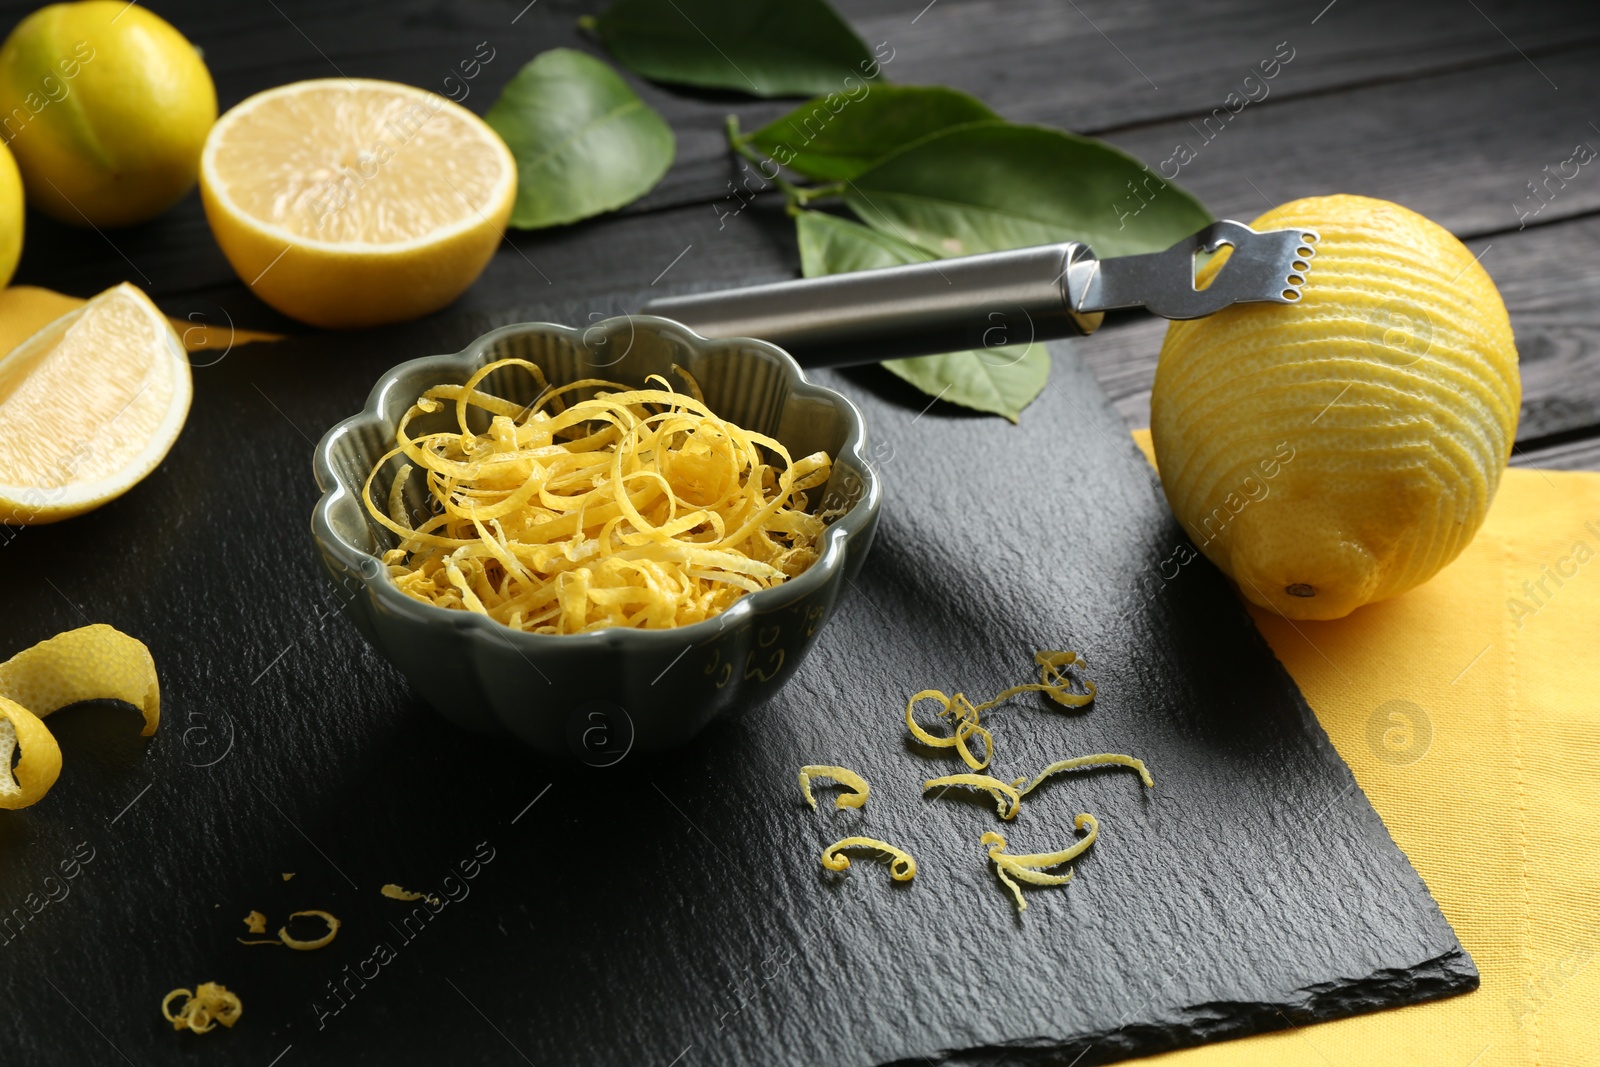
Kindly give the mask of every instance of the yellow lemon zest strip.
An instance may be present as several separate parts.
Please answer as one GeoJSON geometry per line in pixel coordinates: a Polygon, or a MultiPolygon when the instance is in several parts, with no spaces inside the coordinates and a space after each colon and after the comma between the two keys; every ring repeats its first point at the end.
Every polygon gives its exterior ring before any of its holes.
{"type": "Polygon", "coordinates": [[[905,718],[909,731],[919,742],[934,747],[944,748],[955,747],[965,763],[975,772],[987,767],[992,758],[993,742],[991,733],[979,723],[977,708],[960,692],[951,697],[938,690],[924,690],[912,696],[906,705],[905,718]],[[915,720],[914,707],[924,699],[936,699],[944,705],[938,717],[954,716],[952,733],[948,735],[934,735],[915,720]],[[981,759],[974,755],[968,745],[968,740],[975,735],[983,741],[984,755],[981,759]]]}
{"type": "Polygon", "coordinates": [[[1009,821],[1015,819],[1020,807],[1020,796],[1014,786],[989,775],[979,774],[955,774],[925,781],[923,788],[925,792],[939,786],[952,787],[956,786],[979,789],[990,793],[997,802],[997,810],[1001,819],[1009,821]]]}
{"type": "Polygon", "coordinates": [[[314,916],[322,918],[328,927],[328,932],[323,936],[314,940],[300,940],[289,936],[286,926],[280,928],[277,935],[282,943],[292,949],[306,951],[317,949],[325,946],[333,940],[341,925],[341,921],[328,912],[320,909],[310,909],[290,913],[289,919],[305,916],[314,916]]]}
{"type": "Polygon", "coordinates": [[[254,934],[262,934],[266,933],[266,919],[263,913],[254,910],[243,920],[247,926],[247,932],[254,934]]]}
{"type": "Polygon", "coordinates": [[[851,861],[841,853],[848,849],[863,849],[877,851],[890,857],[890,874],[894,881],[910,881],[916,873],[916,863],[911,855],[882,841],[865,837],[854,836],[845,838],[827,847],[821,854],[821,864],[829,870],[842,871],[850,867],[851,861]]]}
{"type": "Polygon", "coordinates": [[[380,889],[380,893],[387,898],[403,901],[410,901],[423,900],[436,907],[440,906],[442,903],[438,897],[430,894],[406,890],[397,884],[391,883],[383,885],[380,889]]]}
{"type": "Polygon", "coordinates": [[[1025,777],[1017,779],[1010,784],[1019,789],[1021,795],[1025,796],[1036,788],[1049,777],[1060,772],[1094,766],[1117,765],[1136,770],[1146,788],[1153,788],[1153,779],[1142,760],[1129,756],[1115,753],[1100,753],[1061,760],[1051,763],[1031,779],[1025,777]]]}
{"type": "Polygon", "coordinates": [[[202,983],[192,992],[185,988],[174,989],[166,994],[161,1003],[162,1015],[173,1024],[174,1031],[187,1029],[195,1033],[207,1033],[218,1023],[231,1028],[242,1014],[242,1003],[239,997],[217,982],[202,983]],[[181,996],[187,998],[175,1014],[171,1009],[172,1002],[181,996]]]}
{"type": "Polygon", "coordinates": [[[828,777],[852,791],[842,794],[835,799],[835,808],[862,808],[867,801],[870,789],[865,779],[855,772],[841,766],[821,765],[809,765],[801,768],[798,777],[805,800],[811,808],[816,809],[816,804],[810,785],[812,778],[828,777]]]}
{"type": "Polygon", "coordinates": [[[678,392],[657,375],[642,390],[591,379],[551,389],[535,364],[511,358],[482,366],[464,385],[440,385],[427,390],[397,423],[394,447],[375,464],[361,490],[371,519],[399,539],[382,557],[398,587],[415,599],[483,615],[524,632],[563,634],[617,627],[659,629],[687,625],[718,615],[746,593],[773,587],[805,571],[816,559],[826,519],[810,511],[807,492],[827,483],[833,466],[826,452],[794,459],[779,442],[716,417],[703,401],[698,384],[680,370],[689,392],[678,392]],[[516,367],[531,374],[540,393],[530,405],[518,405],[479,387],[496,370],[516,367]],[[451,403],[457,429],[414,434],[413,420],[442,413],[451,403]],[[424,486],[427,509],[417,522],[406,512],[406,489],[424,486]],[[382,504],[374,498],[374,481],[399,458],[382,504]]]}
{"type": "Polygon", "coordinates": [[[1066,884],[1073,876],[1071,869],[1062,875],[1052,875],[1041,869],[1061,865],[1079,856],[1093,844],[1098,834],[1098,822],[1090,813],[1081,813],[1075,819],[1075,829],[1088,831],[1086,836],[1067,848],[1053,853],[1025,854],[1010,854],[1006,852],[1007,840],[1003,835],[995,831],[986,832],[980,839],[980,843],[990,846],[988,853],[1000,879],[1012,892],[1020,912],[1028,906],[1015,880],[1046,886],[1066,884]]]}
{"type": "Polygon", "coordinates": [[[1095,684],[1087,679],[1084,683],[1087,693],[1074,693],[1070,687],[1071,680],[1063,668],[1081,661],[1076,653],[1069,650],[1042,650],[1035,653],[1035,663],[1041,667],[1040,682],[1022,684],[1005,689],[991,700],[976,707],[978,712],[990,709],[1012,696],[1025,692],[1043,692],[1053,701],[1063,706],[1080,707],[1092,702],[1097,692],[1095,684]]]}

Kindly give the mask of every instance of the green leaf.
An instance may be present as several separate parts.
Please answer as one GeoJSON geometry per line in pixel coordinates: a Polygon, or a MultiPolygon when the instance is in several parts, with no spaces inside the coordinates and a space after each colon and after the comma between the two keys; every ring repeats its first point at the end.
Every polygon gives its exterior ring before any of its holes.
{"type": "Polygon", "coordinates": [[[968,94],[942,87],[903,87],[862,83],[857,91],[835,92],[815,99],[749,135],[746,141],[776,162],[796,172],[818,180],[852,179],[882,158],[922,138],[952,126],[999,118],[989,107],[968,94]]]}
{"type": "MultiPolygon", "coordinates": [[[[899,377],[931,395],[972,409],[1001,415],[1016,423],[1021,412],[1045,387],[1051,364],[1045,345],[1035,342],[1024,346],[959,352],[887,361],[881,365],[899,377]]],[[[807,277],[926,261],[939,257],[895,237],[823,212],[801,211],[795,219],[803,273],[807,277]]]]}
{"type": "Polygon", "coordinates": [[[1196,198],[1129,155],[1102,142],[1053,129],[991,121],[955,127],[914,142],[855,177],[842,194],[850,209],[869,225],[942,256],[986,252],[1070,240],[1085,242],[1102,258],[1162,250],[1214,220],[1196,198]]]}
{"type": "Polygon", "coordinates": [[[649,191],[667,171],[675,155],[675,136],[660,115],[644,103],[612,68],[589,55],[560,47],[542,53],[519,71],[484,117],[508,145],[518,164],[518,190],[510,222],[516,228],[532,229],[569,223],[626,205],[649,191]]]}
{"type": "Polygon", "coordinates": [[[878,73],[878,65],[867,47],[825,0],[662,0],[618,0],[605,13],[579,23],[592,30],[620,62],[638,74],[659,82],[744,92],[763,97],[814,95],[847,90],[878,73]]]}

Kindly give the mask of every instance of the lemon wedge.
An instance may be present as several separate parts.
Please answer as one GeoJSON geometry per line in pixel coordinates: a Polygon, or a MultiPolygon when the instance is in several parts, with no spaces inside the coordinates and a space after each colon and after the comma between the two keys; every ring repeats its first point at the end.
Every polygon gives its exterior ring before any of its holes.
{"type": "Polygon", "coordinates": [[[289,84],[254,95],[225,113],[212,128],[200,159],[201,198],[215,238],[237,273],[262,300],[297,320],[328,328],[368,326],[420,317],[449,303],[472,283],[493,255],[510,215],[517,185],[515,160],[501,138],[477,116],[435,93],[395,83],[363,79],[320,79],[289,84]]]}
{"type": "Polygon", "coordinates": [[[141,290],[125,283],[99,294],[85,305],[58,318],[0,359],[0,521],[13,524],[35,524],[59,521],[103,505],[128,491],[155,468],[178,437],[189,408],[193,388],[184,348],[169,322],[141,290]]]}

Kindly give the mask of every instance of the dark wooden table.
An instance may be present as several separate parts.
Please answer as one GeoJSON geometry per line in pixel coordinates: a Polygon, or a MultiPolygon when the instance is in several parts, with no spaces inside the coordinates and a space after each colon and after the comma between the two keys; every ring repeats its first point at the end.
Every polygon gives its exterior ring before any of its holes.
{"type": "MultiPolygon", "coordinates": [[[[1145,0],[875,0],[842,5],[864,39],[893,49],[884,74],[898,83],[947,83],[975,93],[1012,120],[1046,123],[1105,138],[1155,165],[1181,140],[1202,146],[1179,178],[1219,216],[1248,220],[1271,205],[1307,195],[1348,191],[1396,200],[1448,226],[1477,254],[1506,297],[1521,354],[1524,398],[1513,464],[1600,470],[1600,161],[1569,178],[1550,177],[1581,143],[1599,148],[1600,8],[1593,4],[1502,0],[1291,0],[1216,0],[1203,4],[1160,4],[1145,0]],[[1293,54],[1263,101],[1248,106],[1209,144],[1194,129],[1258,62],[1277,54],[1293,54]]],[[[778,196],[769,193],[734,216],[729,182],[741,177],[723,142],[722,121],[732,111],[750,128],[792,106],[712,94],[681,94],[645,85],[640,90],[678,132],[678,161],[655,191],[622,213],[564,229],[512,235],[475,287],[451,310],[502,322],[517,306],[560,299],[589,315],[619,312],[605,294],[650,287],[709,287],[794,276],[799,258],[778,196]]],[[[221,4],[167,2],[151,4],[204,50],[224,109],[259,90],[291,80],[340,74],[394,79],[441,90],[455,63],[485,41],[494,51],[464,103],[482,113],[522,63],[558,44],[600,51],[576,29],[575,19],[598,5],[568,0],[343,0],[338,4],[266,0],[221,4]]],[[[226,325],[300,331],[257,301],[234,276],[206,228],[196,196],[137,228],[99,233],[62,227],[30,214],[24,256],[15,280],[86,296],[125,279],[143,287],[170,313],[226,325]]],[[[1131,314],[1112,321],[1081,349],[1131,426],[1147,424],[1149,388],[1164,323],[1131,314]]],[[[0,3],[0,29],[9,29],[35,2],[0,3]]]]}

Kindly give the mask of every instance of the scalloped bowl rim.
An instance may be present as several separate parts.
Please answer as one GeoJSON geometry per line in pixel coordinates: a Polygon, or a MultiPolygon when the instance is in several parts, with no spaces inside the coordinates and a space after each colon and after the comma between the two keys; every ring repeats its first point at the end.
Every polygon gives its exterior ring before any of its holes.
{"type": "Polygon", "coordinates": [[[863,414],[847,396],[809,380],[796,360],[782,348],[754,337],[706,338],[678,321],[651,315],[612,316],[582,329],[549,322],[512,323],[485,333],[457,352],[420,357],[405,361],[383,373],[370,391],[362,411],[339,422],[325,433],[313,451],[313,472],[322,494],[312,511],[313,538],[360,576],[365,589],[388,608],[433,626],[447,626],[498,638],[539,651],[609,648],[627,644],[698,642],[761,613],[768,599],[804,597],[825,583],[846,561],[847,542],[871,521],[881,504],[882,488],[864,453],[866,430],[863,414]],[[444,608],[409,596],[400,589],[378,557],[344,539],[331,518],[332,509],[348,495],[362,509],[361,488],[347,485],[331,460],[331,452],[346,435],[369,424],[392,436],[394,424],[382,414],[385,398],[403,376],[420,368],[468,365],[502,337],[543,332],[581,344],[585,334],[626,322],[679,334],[695,347],[735,345],[758,350],[777,359],[790,394],[825,399],[846,413],[849,428],[838,455],[848,455],[863,481],[863,492],[847,512],[828,525],[823,534],[823,552],[803,573],[774,587],[747,593],[719,614],[701,622],[660,630],[614,627],[574,634],[541,634],[518,630],[473,612],[444,608]]]}

